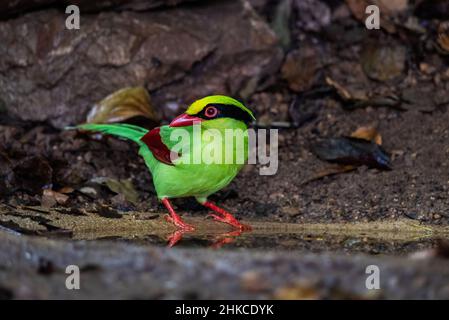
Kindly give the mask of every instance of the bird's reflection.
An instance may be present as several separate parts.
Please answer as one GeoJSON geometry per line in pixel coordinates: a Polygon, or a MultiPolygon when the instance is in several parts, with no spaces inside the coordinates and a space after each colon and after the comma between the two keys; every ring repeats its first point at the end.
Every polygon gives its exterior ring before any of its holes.
{"type": "MultiPolygon", "coordinates": [[[[235,242],[236,238],[240,236],[245,232],[249,232],[251,231],[233,230],[235,231],[228,232],[221,234],[215,236],[213,242],[208,246],[214,249],[218,249],[226,245],[235,242]]],[[[193,231],[184,230],[180,229],[170,234],[167,240],[168,242],[168,247],[172,247],[178,244],[182,241],[184,235],[192,232],[193,231]]]]}
{"type": "Polygon", "coordinates": [[[211,248],[218,249],[227,244],[233,243],[236,239],[236,237],[241,236],[243,231],[239,230],[237,230],[230,232],[221,234],[216,237],[214,242],[210,245],[211,248]]]}

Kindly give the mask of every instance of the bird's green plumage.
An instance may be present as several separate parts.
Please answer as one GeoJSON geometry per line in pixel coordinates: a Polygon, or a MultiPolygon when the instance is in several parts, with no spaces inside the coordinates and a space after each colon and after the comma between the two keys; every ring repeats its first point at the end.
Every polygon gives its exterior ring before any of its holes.
{"type": "Polygon", "coordinates": [[[148,132],[148,130],[137,126],[126,124],[98,124],[88,123],[77,126],[78,129],[90,131],[96,131],[124,138],[137,142],[139,142],[142,137],[148,132]]]}
{"type": "MultiPolygon", "coordinates": [[[[85,124],[78,126],[79,129],[102,132],[134,141],[140,146],[139,154],[143,157],[152,175],[156,191],[159,199],[166,198],[172,198],[193,196],[201,203],[205,202],[208,196],[216,192],[229,184],[241,169],[248,156],[247,147],[248,143],[247,128],[243,122],[230,118],[220,118],[201,122],[197,127],[192,126],[180,127],[161,126],[159,132],[162,142],[171,150],[175,148],[180,153],[180,157],[172,161],[174,165],[169,165],[157,160],[148,147],[141,140],[148,130],[135,126],[126,124],[85,124]],[[232,138],[233,145],[227,149],[225,141],[226,129],[231,129],[238,133],[243,133],[243,143],[239,144],[236,137],[232,138]],[[206,163],[204,157],[212,150],[221,150],[221,163],[206,163]],[[237,148],[242,154],[241,162],[225,163],[226,151],[232,150],[231,156],[234,161],[237,148]],[[186,135],[189,139],[177,140],[173,137],[186,135]],[[193,154],[196,150],[200,150],[199,163],[194,162],[199,158],[193,154]],[[212,131],[223,138],[217,140],[217,136],[211,137],[212,131]],[[201,147],[198,146],[198,136],[201,142],[201,147]],[[195,136],[199,132],[201,128],[201,134],[195,136]]],[[[242,108],[239,104],[235,107],[242,108]]],[[[188,110],[193,110],[191,106],[188,110]]]]}
{"type": "MultiPolygon", "coordinates": [[[[242,167],[247,158],[247,128],[241,121],[237,121],[230,119],[217,119],[202,123],[201,128],[201,158],[200,163],[195,163],[195,157],[194,132],[194,127],[173,128],[166,126],[161,127],[161,136],[163,141],[169,148],[173,148],[175,144],[169,137],[174,130],[186,130],[190,138],[188,144],[182,146],[186,152],[183,152],[180,158],[174,161],[175,166],[169,166],[159,162],[152,171],[154,182],[159,199],[164,197],[171,198],[192,196],[196,197],[199,202],[203,203],[209,195],[214,193],[226,186],[232,181],[242,167]],[[244,134],[243,143],[240,150],[243,154],[243,161],[240,163],[225,163],[226,146],[223,140],[209,138],[207,129],[214,129],[221,137],[225,137],[225,129],[240,129],[244,134]],[[211,149],[216,150],[221,149],[222,158],[218,163],[205,163],[204,155],[211,149]]],[[[233,139],[232,154],[235,155],[237,146],[236,139],[233,139]]]]}
{"type": "Polygon", "coordinates": [[[255,120],[253,113],[244,105],[239,101],[233,98],[227,96],[219,95],[211,95],[198,100],[191,104],[185,112],[190,115],[198,113],[202,109],[209,104],[218,104],[231,105],[241,109],[248,113],[253,120],[255,120]]]}

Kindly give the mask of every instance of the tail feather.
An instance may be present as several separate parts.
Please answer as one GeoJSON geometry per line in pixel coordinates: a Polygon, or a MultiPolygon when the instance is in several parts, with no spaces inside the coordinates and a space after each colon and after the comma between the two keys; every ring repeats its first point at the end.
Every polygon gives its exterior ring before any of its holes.
{"type": "Polygon", "coordinates": [[[87,123],[89,124],[84,124],[76,126],[75,128],[89,131],[100,132],[127,139],[134,141],[140,145],[142,144],[141,139],[149,130],[134,125],[126,124],[93,124],[87,123]]]}

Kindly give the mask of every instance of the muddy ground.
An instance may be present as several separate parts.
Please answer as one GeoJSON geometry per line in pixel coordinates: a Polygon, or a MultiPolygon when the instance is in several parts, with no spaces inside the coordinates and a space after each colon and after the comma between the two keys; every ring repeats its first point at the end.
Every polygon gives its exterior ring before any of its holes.
{"type": "Polygon", "coordinates": [[[0,290],[7,297],[72,298],[76,295],[58,287],[64,262],[95,266],[88,274],[90,288],[75,297],[138,298],[236,298],[304,297],[327,298],[448,298],[447,262],[432,250],[447,238],[449,219],[449,161],[448,64],[449,38],[444,22],[449,16],[449,8],[444,1],[375,1],[382,10],[381,30],[366,30],[360,9],[370,1],[280,1],[207,1],[161,1],[142,7],[140,1],[123,1],[109,7],[92,7],[80,0],[81,9],[88,12],[78,33],[65,30],[62,7],[23,1],[4,10],[0,23],[0,217],[1,233],[0,290]],[[274,176],[260,176],[258,165],[248,165],[229,186],[212,197],[239,217],[255,225],[254,233],[227,237],[227,232],[206,219],[207,211],[188,198],[173,201],[181,214],[207,229],[195,235],[186,235],[176,251],[160,249],[172,231],[163,221],[164,209],[157,201],[149,174],[134,145],[114,138],[61,130],[66,126],[83,122],[93,105],[117,89],[139,85],[149,92],[155,119],[127,119],[149,127],[169,121],[197,97],[220,92],[240,98],[256,113],[256,128],[279,128],[279,170],[274,176]],[[374,127],[391,162],[391,171],[357,163],[344,173],[324,174],[336,166],[319,158],[313,148],[324,139],[348,136],[360,127],[374,127]],[[350,280],[365,277],[364,265],[375,261],[386,266],[385,289],[372,296],[350,280]],[[264,273],[275,274],[265,288],[249,291],[240,287],[240,277],[249,272],[265,278],[264,273]],[[51,262],[51,273],[34,277],[39,259],[51,262]],[[220,272],[224,273],[214,292],[200,290],[220,272]],[[234,239],[218,245],[229,250],[217,252],[189,247],[213,246],[222,239],[234,239]],[[115,283],[128,264],[138,271],[115,283]],[[426,259],[418,263],[408,257],[424,250],[426,259]],[[193,275],[201,275],[198,284],[182,282],[193,275]],[[207,273],[199,272],[204,264],[212,263],[207,273]],[[96,290],[107,281],[111,290],[96,290]],[[302,284],[309,274],[316,280],[302,284]],[[225,266],[236,264],[231,273],[225,266]],[[351,223],[361,223],[355,231],[351,223]],[[44,283],[45,290],[36,290],[44,283]]]}

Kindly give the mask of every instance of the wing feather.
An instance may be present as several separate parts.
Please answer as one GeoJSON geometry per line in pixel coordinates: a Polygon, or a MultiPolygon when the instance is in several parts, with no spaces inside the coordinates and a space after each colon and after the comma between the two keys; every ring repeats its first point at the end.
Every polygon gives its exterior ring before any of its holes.
{"type": "Polygon", "coordinates": [[[160,127],[153,129],[143,136],[141,140],[150,150],[155,158],[159,161],[168,165],[174,165],[172,161],[178,157],[178,154],[171,152],[167,146],[163,143],[160,133],[160,127]]]}

